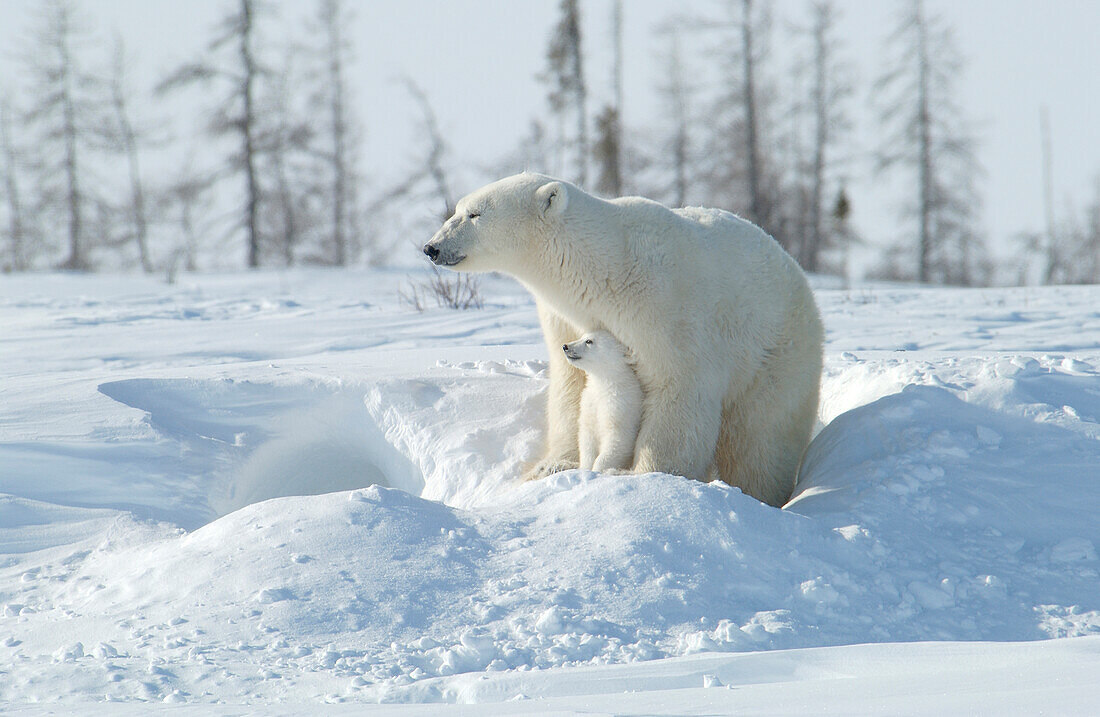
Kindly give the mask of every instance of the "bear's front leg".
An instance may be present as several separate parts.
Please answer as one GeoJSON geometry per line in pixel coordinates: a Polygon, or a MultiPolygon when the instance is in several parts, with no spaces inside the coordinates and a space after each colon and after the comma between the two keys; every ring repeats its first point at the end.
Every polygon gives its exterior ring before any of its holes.
{"type": "Polygon", "coordinates": [[[546,451],[543,457],[526,472],[524,480],[535,480],[564,470],[575,469],[579,464],[579,448],[578,443],[580,404],[585,381],[584,372],[572,366],[565,357],[562,345],[579,337],[583,332],[570,324],[555,312],[536,302],[549,355],[550,381],[546,418],[547,426],[546,451]]]}
{"type": "Polygon", "coordinates": [[[721,393],[715,388],[691,381],[691,372],[687,371],[675,380],[649,390],[645,399],[645,408],[634,454],[633,473],[660,472],[706,481],[709,468],[714,460],[721,423],[721,393]]]}

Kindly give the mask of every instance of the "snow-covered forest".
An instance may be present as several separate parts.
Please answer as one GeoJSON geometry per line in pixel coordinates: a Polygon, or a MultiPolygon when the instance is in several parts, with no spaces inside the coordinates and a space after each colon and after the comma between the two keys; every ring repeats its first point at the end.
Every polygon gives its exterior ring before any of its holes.
{"type": "MultiPolygon", "coordinates": [[[[960,83],[975,49],[960,47],[943,12],[921,0],[897,0],[873,66],[858,65],[840,23],[846,14],[866,12],[860,5],[827,0],[775,4],[750,0],[686,5],[651,21],[637,49],[623,47],[623,28],[634,8],[616,2],[560,2],[553,23],[533,28],[529,51],[540,69],[526,80],[538,88],[522,135],[475,157],[465,155],[420,78],[407,73],[388,80],[403,87],[403,115],[360,94],[365,66],[355,63],[372,9],[337,0],[320,0],[312,5],[228,0],[200,5],[215,18],[200,36],[188,38],[187,52],[160,56],[138,26],[118,30],[97,21],[98,6],[74,0],[12,5],[4,14],[27,30],[9,50],[0,115],[0,262],[5,270],[49,269],[170,271],[297,265],[399,264],[463,192],[522,168],[560,176],[606,197],[635,192],[675,206],[690,204],[723,207],[764,226],[808,271],[961,285],[1090,282],[1100,275],[1100,186],[1079,188],[1068,198],[1053,190],[1050,119],[1040,103],[1033,107],[1035,132],[1018,140],[1042,148],[1044,167],[1034,167],[1035,194],[1043,193],[1042,221],[990,238],[983,215],[985,171],[976,155],[990,118],[969,116],[960,83]],[[373,128],[392,122],[416,124],[401,167],[384,166],[363,147],[373,128]],[[639,63],[623,61],[631,49],[655,59],[644,81],[657,99],[645,115],[624,116],[624,91],[639,63]],[[878,184],[900,187],[883,209],[864,188],[878,184]],[[852,221],[875,205],[878,227],[852,221]]],[[[461,121],[477,121],[473,104],[461,121]]]]}

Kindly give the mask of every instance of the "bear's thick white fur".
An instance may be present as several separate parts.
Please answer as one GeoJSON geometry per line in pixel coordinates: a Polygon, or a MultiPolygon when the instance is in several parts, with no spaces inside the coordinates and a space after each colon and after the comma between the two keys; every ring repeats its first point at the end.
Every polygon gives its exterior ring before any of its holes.
{"type": "Polygon", "coordinates": [[[423,251],[437,264],[464,271],[500,271],[514,276],[534,294],[550,356],[547,452],[528,474],[535,478],[579,465],[578,420],[585,374],[568,363],[560,346],[584,332],[605,328],[630,350],[644,394],[643,416],[635,449],[633,472],[659,471],[704,480],[715,472],[725,481],[772,506],[787,501],[816,416],[822,361],[823,328],[808,283],[798,265],[760,228],[725,211],[699,208],[670,209],[641,197],[601,200],[570,184],[527,172],[497,181],[466,196],[423,251]]]}
{"type": "Polygon", "coordinates": [[[586,382],[582,394],[579,417],[579,467],[583,470],[605,471],[629,469],[633,465],[634,447],[640,424],[643,396],[640,384],[629,362],[625,347],[606,331],[600,330],[586,334],[575,341],[563,345],[562,349],[569,363],[586,372],[586,382]]]}

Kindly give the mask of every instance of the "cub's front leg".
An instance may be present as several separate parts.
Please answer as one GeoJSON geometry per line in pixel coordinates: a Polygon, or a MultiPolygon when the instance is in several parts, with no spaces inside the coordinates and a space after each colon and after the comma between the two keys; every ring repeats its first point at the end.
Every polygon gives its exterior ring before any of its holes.
{"type": "Polygon", "coordinates": [[[567,361],[561,348],[563,344],[574,340],[583,333],[555,312],[537,302],[539,317],[549,354],[550,382],[546,418],[547,433],[545,454],[525,473],[524,480],[534,480],[565,470],[578,468],[579,463],[579,419],[581,398],[585,382],[584,372],[574,367],[567,361]]]}

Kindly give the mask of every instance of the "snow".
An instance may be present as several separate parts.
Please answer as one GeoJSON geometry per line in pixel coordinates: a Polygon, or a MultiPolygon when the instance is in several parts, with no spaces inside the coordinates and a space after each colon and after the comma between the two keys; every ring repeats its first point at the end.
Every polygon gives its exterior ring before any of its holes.
{"type": "Polygon", "coordinates": [[[1100,287],[956,290],[874,285],[816,291],[828,329],[820,425],[793,501],[779,511],[719,483],[703,484],[668,475],[608,476],[573,470],[530,484],[517,477],[537,452],[548,376],[535,311],[523,289],[502,278],[486,278],[483,311],[413,310],[397,299],[405,271],[298,271],[185,277],[175,286],[140,277],[41,275],[0,277],[0,701],[14,714],[127,714],[166,702],[185,714],[306,713],[321,701],[393,713],[514,714],[581,711],[689,713],[1083,713],[1100,711],[1100,523],[1100,287]]]}

